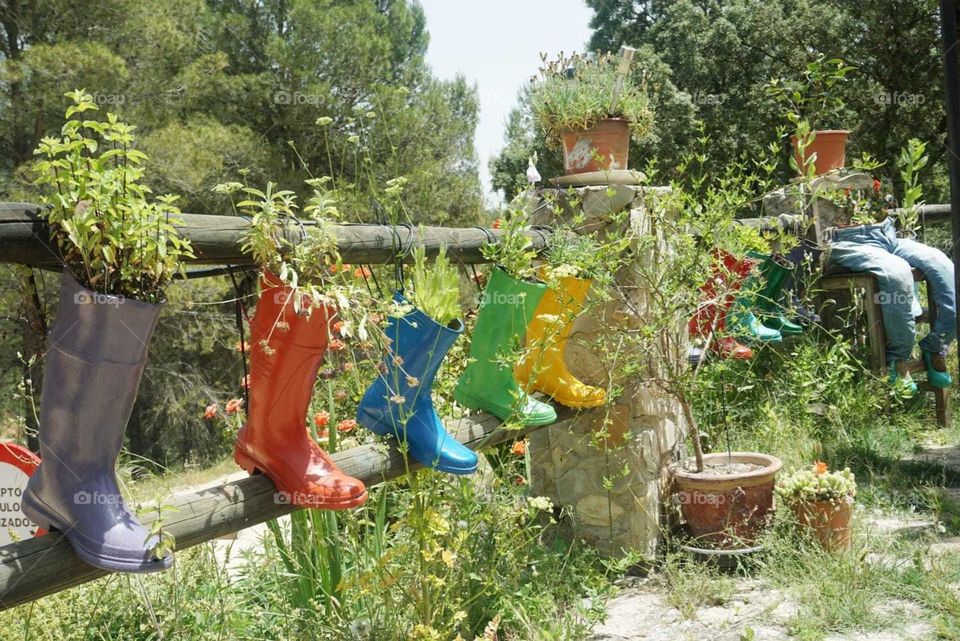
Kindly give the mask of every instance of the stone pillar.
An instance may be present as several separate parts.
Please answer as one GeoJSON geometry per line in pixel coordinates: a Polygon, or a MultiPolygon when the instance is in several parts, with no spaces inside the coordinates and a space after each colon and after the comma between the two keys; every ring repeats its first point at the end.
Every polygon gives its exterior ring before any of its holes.
{"type": "MultiPolygon", "coordinates": [[[[686,430],[682,412],[676,400],[640,376],[618,380],[624,391],[602,408],[580,411],[575,417],[534,432],[529,439],[534,493],[550,497],[556,505],[572,509],[575,534],[607,554],[619,555],[628,550],[653,557],[662,532],[667,466],[681,455],[686,430]],[[604,430],[607,437],[597,437],[604,430]]],[[[624,221],[638,234],[659,234],[651,200],[668,193],[668,189],[619,185],[579,188],[573,191],[543,190],[529,197],[532,224],[556,225],[559,219],[578,220],[578,231],[603,234],[611,229],[615,213],[630,212],[624,221]]],[[[617,279],[618,296],[602,304],[589,303],[586,312],[576,321],[565,354],[568,368],[585,383],[605,387],[611,378],[611,358],[593,347],[602,335],[612,339],[626,328],[638,329],[643,323],[643,314],[654,313],[630,269],[624,269],[617,279]]],[[[685,323],[676,329],[685,355],[686,336],[685,323]]],[[[646,355],[626,354],[625,359],[645,359],[646,355]]],[[[635,260],[655,261],[657,256],[647,255],[635,260]]],[[[657,368],[657,362],[648,362],[648,367],[657,368]]]]}

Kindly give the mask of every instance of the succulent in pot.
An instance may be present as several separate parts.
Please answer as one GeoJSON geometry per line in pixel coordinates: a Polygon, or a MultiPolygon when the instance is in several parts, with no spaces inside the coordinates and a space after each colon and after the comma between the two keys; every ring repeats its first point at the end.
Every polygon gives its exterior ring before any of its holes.
{"type": "Polygon", "coordinates": [[[561,56],[549,63],[545,55],[538,77],[534,78],[531,94],[531,107],[534,120],[539,130],[544,134],[549,145],[562,144],[565,171],[567,175],[601,171],[627,170],[630,140],[641,142],[650,136],[654,123],[654,108],[642,71],[630,73],[629,62],[623,65],[614,54],[561,56]]]}
{"type": "Polygon", "coordinates": [[[798,524],[810,531],[813,538],[826,550],[835,551],[849,548],[851,541],[851,520],[857,488],[854,474],[848,468],[838,471],[830,471],[825,463],[817,461],[812,466],[795,471],[780,481],[776,490],[778,497],[790,507],[798,524]]]}
{"type": "Polygon", "coordinates": [[[190,243],[179,235],[175,227],[179,213],[174,196],[151,197],[149,189],[141,183],[146,155],[134,147],[133,127],[120,121],[114,113],[99,119],[93,97],[81,89],[65,95],[72,100],[59,136],[42,138],[31,170],[46,206],[40,213],[65,266],[56,320],[48,338],[39,429],[41,464],[27,485],[22,502],[24,513],[41,527],[61,531],[82,560],[109,571],[150,572],[171,567],[173,542],[165,532],[150,533],[125,504],[115,474],[115,466],[147,359],[148,346],[162,308],[165,288],[192,255],[190,243]]]}
{"type": "Polygon", "coordinates": [[[793,153],[790,164],[803,176],[815,176],[841,169],[845,166],[846,143],[850,132],[840,127],[845,111],[845,104],[838,91],[848,74],[855,69],[840,59],[828,59],[822,54],[806,65],[798,79],[775,79],[767,86],[767,93],[785,108],[787,118],[796,129],[791,138],[793,153]]]}

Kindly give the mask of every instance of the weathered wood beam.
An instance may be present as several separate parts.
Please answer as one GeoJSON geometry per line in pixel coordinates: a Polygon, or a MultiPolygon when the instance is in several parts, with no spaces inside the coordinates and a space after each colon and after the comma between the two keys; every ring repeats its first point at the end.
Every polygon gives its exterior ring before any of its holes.
{"type": "MultiPolygon", "coordinates": [[[[164,519],[164,528],[175,536],[177,550],[185,549],[292,512],[295,508],[275,500],[276,489],[265,476],[247,476],[241,472],[237,479],[220,486],[176,497],[164,519]]],[[[5,610],[109,574],[85,563],[74,554],[70,545],[58,532],[0,547],[0,610],[5,610]]],[[[389,447],[366,445],[334,454],[333,458],[341,470],[371,486],[404,475],[409,466],[392,441],[389,447]]],[[[455,438],[475,450],[516,439],[539,428],[503,430],[499,419],[487,414],[478,414],[472,417],[449,422],[448,426],[455,438]]],[[[558,421],[576,419],[576,413],[558,406],[558,421]]],[[[148,513],[142,520],[148,524],[154,519],[148,513]]],[[[421,467],[411,461],[410,468],[421,467]]]]}
{"type": "MultiPolygon", "coordinates": [[[[480,228],[413,227],[366,224],[343,224],[336,227],[339,250],[346,264],[380,264],[393,262],[399,251],[407,263],[412,261],[411,250],[414,246],[423,246],[428,256],[435,255],[443,245],[452,261],[467,264],[488,262],[481,253],[481,247],[503,235],[502,230],[480,228]]],[[[38,206],[26,203],[0,203],[0,263],[17,263],[40,267],[59,267],[60,261],[55,247],[51,244],[45,222],[37,216],[38,206]]],[[[249,224],[246,218],[224,215],[182,214],[181,234],[192,242],[196,258],[188,262],[195,264],[253,266],[252,258],[241,250],[241,240],[249,224]]],[[[527,233],[535,250],[545,249],[549,239],[549,232],[530,229],[527,233]]],[[[301,232],[299,225],[289,225],[286,230],[287,238],[296,244],[301,232]]]]}

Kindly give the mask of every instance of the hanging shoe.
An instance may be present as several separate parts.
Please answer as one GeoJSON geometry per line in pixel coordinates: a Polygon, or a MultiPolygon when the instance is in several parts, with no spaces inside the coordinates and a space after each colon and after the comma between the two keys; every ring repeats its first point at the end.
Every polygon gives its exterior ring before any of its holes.
{"type": "MultiPolygon", "coordinates": [[[[329,456],[307,434],[306,417],[317,374],[329,342],[329,327],[336,312],[328,307],[313,308],[309,315],[294,310],[295,293],[274,275],[265,273],[261,276],[261,293],[254,316],[250,322],[251,360],[248,417],[235,442],[234,458],[238,465],[249,473],[262,472],[274,483],[283,500],[300,507],[327,509],[346,509],[360,505],[366,500],[367,492],[362,482],[341,472],[329,456]]],[[[312,304],[304,297],[304,308],[312,304]]]]}
{"type": "Polygon", "coordinates": [[[912,396],[918,393],[918,387],[916,383],[912,378],[903,361],[894,361],[889,364],[888,384],[893,386],[902,388],[908,395],[912,396]]]}
{"type": "Polygon", "coordinates": [[[564,356],[566,345],[575,319],[581,312],[591,284],[590,280],[568,277],[559,280],[557,289],[549,288],[538,304],[526,333],[527,351],[515,369],[516,378],[529,392],[536,391],[545,393],[564,406],[572,408],[593,408],[604,404],[607,395],[603,389],[584,384],[571,373],[565,363],[564,356]]]}
{"type": "Polygon", "coordinates": [[[727,314],[726,323],[729,331],[732,335],[750,342],[773,343],[780,343],[783,335],[777,330],[764,326],[749,308],[750,300],[745,298],[736,300],[733,307],[727,314]]]}
{"type": "Polygon", "coordinates": [[[952,377],[947,370],[946,357],[945,353],[933,353],[926,350],[921,350],[923,358],[927,371],[927,382],[933,387],[943,389],[950,387],[952,384],[952,377]]]}
{"type": "Polygon", "coordinates": [[[514,419],[526,426],[546,425],[556,421],[556,412],[550,405],[537,401],[522,390],[511,367],[502,366],[499,361],[502,355],[523,344],[523,337],[538,304],[547,288],[545,284],[521,281],[510,276],[499,268],[494,268],[483,295],[471,343],[469,356],[472,360],[462,374],[454,391],[454,398],[465,407],[489,412],[504,421],[514,419]]]}
{"type": "MultiPolygon", "coordinates": [[[[451,474],[470,474],[476,470],[478,463],[476,454],[449,434],[435,411],[431,395],[432,386],[438,370],[448,351],[464,330],[463,321],[457,320],[447,326],[442,326],[417,308],[402,318],[392,318],[385,332],[391,342],[384,361],[385,367],[366,391],[357,410],[357,422],[379,435],[391,435],[408,444],[410,455],[426,467],[451,474]]],[[[410,304],[398,293],[394,299],[400,304],[410,304]]]]}
{"type": "Polygon", "coordinates": [[[748,360],[753,357],[753,353],[752,349],[736,341],[733,337],[728,336],[715,341],[713,349],[724,358],[731,358],[735,360],[748,360]]]}
{"type": "Polygon", "coordinates": [[[153,551],[159,539],[149,533],[123,501],[114,469],[147,359],[148,346],[162,306],[95,293],[83,287],[65,270],[56,320],[48,339],[49,349],[46,353],[39,430],[41,464],[29,480],[21,502],[24,514],[42,528],[59,530],[84,562],[109,571],[141,573],[164,570],[172,566],[173,556],[156,559],[153,551]]]}
{"type": "Polygon", "coordinates": [[[762,284],[755,301],[755,309],[763,325],[780,332],[782,336],[790,336],[802,334],[803,330],[802,326],[787,319],[784,315],[785,310],[782,301],[782,291],[791,274],[793,266],[780,256],[763,254],[751,251],[747,256],[759,263],[759,274],[762,284]]]}

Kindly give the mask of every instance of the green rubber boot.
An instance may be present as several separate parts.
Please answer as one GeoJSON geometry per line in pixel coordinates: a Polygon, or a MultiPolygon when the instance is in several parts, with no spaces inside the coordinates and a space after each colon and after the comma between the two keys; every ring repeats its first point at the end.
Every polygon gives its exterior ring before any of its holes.
{"type": "Polygon", "coordinates": [[[755,303],[755,308],[764,326],[777,330],[784,336],[790,336],[802,334],[803,330],[802,326],[789,320],[784,315],[784,308],[781,302],[781,296],[784,286],[790,275],[790,267],[783,258],[751,251],[747,256],[758,261],[760,274],[763,284],[758,293],[755,303]]]}
{"type": "Polygon", "coordinates": [[[501,356],[523,346],[525,331],[543,294],[548,290],[546,284],[521,281],[508,275],[499,268],[495,268],[483,294],[470,348],[471,362],[461,376],[454,392],[454,397],[461,405],[490,413],[505,421],[514,420],[526,426],[539,426],[556,422],[557,416],[552,406],[538,401],[523,392],[515,377],[512,365],[500,362],[501,356]]]}
{"type": "Polygon", "coordinates": [[[888,370],[888,384],[901,390],[906,394],[910,396],[916,395],[918,391],[918,387],[911,375],[904,365],[902,361],[895,361],[890,363],[888,370]]]}

